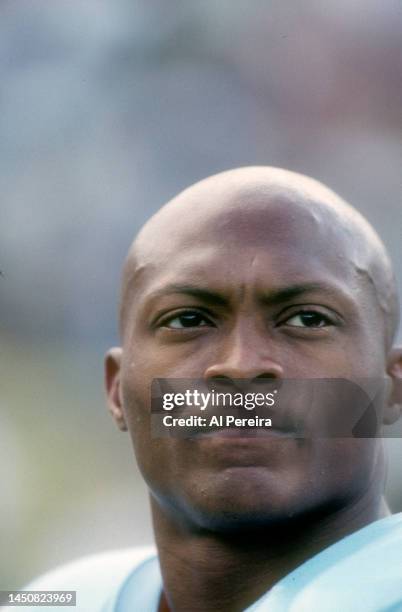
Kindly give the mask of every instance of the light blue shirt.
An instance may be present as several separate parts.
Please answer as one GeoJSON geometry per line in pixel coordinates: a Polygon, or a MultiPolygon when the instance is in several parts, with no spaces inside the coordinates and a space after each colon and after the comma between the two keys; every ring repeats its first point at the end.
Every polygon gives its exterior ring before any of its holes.
{"type": "MultiPolygon", "coordinates": [[[[402,513],[379,520],[344,538],[310,559],[282,579],[244,612],[402,612],[402,513]]],[[[33,590],[46,589],[50,590],[63,589],[77,591],[77,608],[69,608],[78,612],[157,612],[162,588],[162,581],[156,551],[148,548],[105,553],[76,562],[40,578],[25,589],[33,590]]],[[[60,612],[60,607],[46,607],[48,611],[60,612]]],[[[38,608],[24,607],[24,611],[37,612],[38,608]]]]}

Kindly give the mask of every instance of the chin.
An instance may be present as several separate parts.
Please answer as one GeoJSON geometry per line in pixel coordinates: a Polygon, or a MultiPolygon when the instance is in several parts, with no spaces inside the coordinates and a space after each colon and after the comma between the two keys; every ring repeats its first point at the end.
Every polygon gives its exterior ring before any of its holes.
{"type": "Polygon", "coordinates": [[[254,531],[257,532],[275,527],[288,525],[291,520],[293,525],[298,516],[293,510],[282,508],[237,508],[224,509],[220,508],[213,511],[204,511],[199,508],[193,515],[193,521],[199,529],[211,532],[225,534],[249,534],[254,531]]]}
{"type": "Polygon", "coordinates": [[[197,496],[190,496],[186,504],[191,523],[198,525],[199,528],[217,532],[236,532],[258,530],[271,526],[287,523],[306,513],[308,504],[305,493],[301,495],[289,490],[278,493],[275,489],[256,487],[255,491],[251,491],[249,485],[244,492],[237,486],[232,485],[230,490],[221,491],[205,490],[201,498],[197,496]]]}

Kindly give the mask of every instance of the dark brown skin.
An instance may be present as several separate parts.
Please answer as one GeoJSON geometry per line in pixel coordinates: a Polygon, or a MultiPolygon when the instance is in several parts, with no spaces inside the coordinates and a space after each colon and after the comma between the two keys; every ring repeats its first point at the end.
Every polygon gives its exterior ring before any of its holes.
{"type": "Polygon", "coordinates": [[[391,347],[398,311],[392,272],[385,250],[370,226],[330,190],[306,177],[270,168],[246,168],[217,175],[190,188],[166,206],[144,227],[129,253],[124,274],[121,316],[122,348],[111,349],[106,359],[106,380],[110,409],[119,427],[130,432],[139,466],[150,490],[155,532],[164,582],[164,596],[160,606],[178,612],[215,610],[236,612],[245,608],[303,561],[348,534],[388,513],[382,498],[384,474],[383,448],[380,439],[343,439],[201,438],[196,440],[150,437],[150,384],[154,378],[254,379],[261,376],[280,379],[388,377],[390,385],[381,415],[386,423],[398,419],[402,400],[397,382],[402,378],[402,350],[391,347]]]}

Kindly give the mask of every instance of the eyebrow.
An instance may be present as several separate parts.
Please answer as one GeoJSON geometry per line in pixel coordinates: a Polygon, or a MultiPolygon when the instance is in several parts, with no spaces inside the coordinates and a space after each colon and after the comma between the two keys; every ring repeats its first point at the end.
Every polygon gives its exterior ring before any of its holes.
{"type": "Polygon", "coordinates": [[[213,305],[227,306],[229,304],[229,300],[217,292],[191,284],[170,284],[165,287],[154,292],[149,298],[153,300],[160,297],[176,294],[186,295],[197,298],[206,303],[213,305]]]}
{"type": "MultiPolygon", "coordinates": [[[[261,298],[261,302],[266,305],[277,305],[301,296],[305,294],[319,291],[331,296],[337,297],[342,297],[343,293],[337,288],[324,283],[310,282],[312,283],[302,283],[274,289],[265,292],[261,298]]],[[[153,300],[162,297],[175,294],[186,295],[197,298],[206,303],[212,305],[225,306],[229,306],[229,299],[217,292],[209,289],[190,284],[177,284],[173,283],[168,285],[161,289],[154,292],[149,298],[153,300]]]]}
{"type": "Polygon", "coordinates": [[[269,305],[274,305],[282,303],[303,295],[309,293],[321,291],[329,295],[336,295],[340,292],[332,286],[320,283],[305,283],[301,284],[296,284],[289,286],[272,290],[266,293],[262,298],[262,302],[269,305]]]}

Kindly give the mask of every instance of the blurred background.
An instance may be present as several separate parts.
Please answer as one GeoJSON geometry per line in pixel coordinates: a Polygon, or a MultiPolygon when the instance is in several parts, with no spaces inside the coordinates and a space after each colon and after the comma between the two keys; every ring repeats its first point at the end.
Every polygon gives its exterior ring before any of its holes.
{"type": "MultiPolygon", "coordinates": [[[[240,165],[269,164],[304,172],[327,183],[362,211],[378,230],[391,252],[401,286],[402,191],[402,3],[398,0],[306,0],[302,2],[209,0],[193,3],[182,0],[3,0],[0,5],[0,146],[1,216],[0,233],[1,395],[0,428],[0,589],[17,588],[39,573],[69,559],[95,551],[152,542],[146,492],[135,466],[128,436],[117,431],[104,406],[102,358],[107,348],[117,343],[116,310],[121,264],[134,233],[153,212],[181,189],[211,173],[240,165]]],[[[390,470],[388,497],[394,511],[402,509],[401,440],[389,440],[390,470]]]]}

